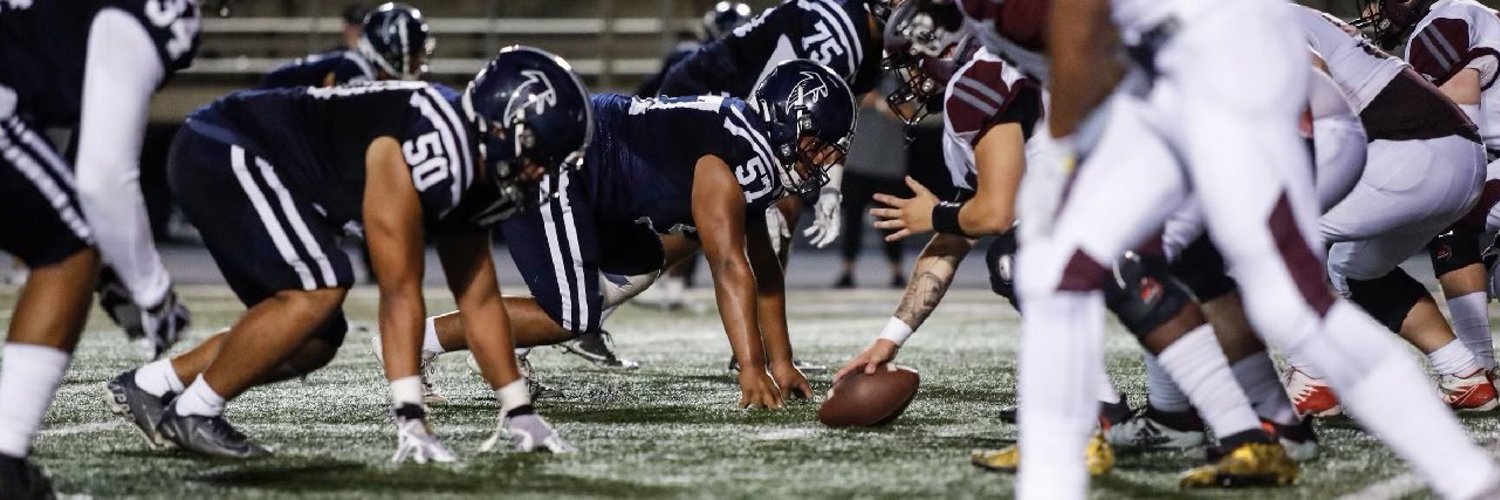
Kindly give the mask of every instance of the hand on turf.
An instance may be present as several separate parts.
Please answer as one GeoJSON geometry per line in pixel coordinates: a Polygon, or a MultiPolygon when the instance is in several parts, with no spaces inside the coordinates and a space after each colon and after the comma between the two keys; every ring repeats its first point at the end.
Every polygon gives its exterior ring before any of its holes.
{"type": "Polygon", "coordinates": [[[430,462],[447,463],[456,461],[455,456],[441,444],[423,419],[398,419],[398,448],[392,458],[393,463],[401,463],[408,460],[421,464],[430,462]]]}
{"type": "Polygon", "coordinates": [[[804,374],[795,366],[791,360],[772,362],[771,373],[777,385],[780,389],[780,395],[784,400],[791,397],[795,397],[799,399],[808,399],[812,394],[811,387],[804,374]]]}
{"type": "Polygon", "coordinates": [[[874,224],[875,227],[895,231],[885,237],[885,241],[897,241],[916,234],[926,233],[932,231],[932,210],[939,202],[938,198],[920,183],[909,176],[904,180],[915,195],[911,198],[904,198],[882,193],[874,195],[874,200],[888,207],[871,209],[870,213],[878,219],[874,224]]]}
{"type": "Polygon", "coordinates": [[[578,450],[568,443],[543,419],[533,412],[522,413],[503,418],[501,426],[494,434],[481,445],[480,452],[487,452],[493,449],[501,442],[508,439],[517,451],[532,452],[570,453],[578,450]]]}
{"type": "Polygon", "coordinates": [[[841,192],[837,189],[826,187],[820,192],[819,197],[814,207],[814,221],[803,233],[816,248],[824,248],[836,240],[840,235],[842,222],[841,201],[842,197],[841,192]]]}
{"type": "Polygon", "coordinates": [[[762,369],[754,369],[748,366],[742,366],[738,377],[742,395],[738,406],[742,408],[756,408],[779,409],[783,407],[783,399],[775,381],[762,369]]]}
{"type": "Polygon", "coordinates": [[[835,383],[847,374],[857,371],[862,371],[867,374],[873,374],[882,366],[894,360],[899,348],[893,341],[884,338],[880,338],[849,361],[835,373],[833,379],[835,383]]]}

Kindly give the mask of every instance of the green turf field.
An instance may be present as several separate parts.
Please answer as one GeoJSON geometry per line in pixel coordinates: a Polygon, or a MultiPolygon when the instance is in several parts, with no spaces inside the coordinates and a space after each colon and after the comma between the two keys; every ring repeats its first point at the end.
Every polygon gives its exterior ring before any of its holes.
{"type": "MultiPolygon", "coordinates": [[[[366,497],[388,496],[865,498],[880,497],[1005,497],[1012,489],[1011,477],[977,470],[966,462],[970,448],[1003,446],[1015,439],[1016,429],[997,420],[996,410],[1012,404],[1018,317],[986,292],[956,290],[902,354],[901,361],[922,371],[922,390],[905,415],[889,428],[862,431],[830,430],[815,422],[816,403],[798,403],[781,412],[735,410],[737,387],[723,369],[729,353],[716,313],[664,313],[628,306],[609,320],[620,353],[644,362],[637,373],[606,372],[554,349],[539,349],[532,358],[543,381],[566,391],[563,398],[538,401],[538,408],[583,452],[565,456],[476,453],[494,426],[493,398],[458,354],[442,358],[439,384],[452,401],[432,410],[438,431],[463,462],[453,465],[391,465],[395,429],[387,420],[387,392],[366,336],[352,333],[335,362],[305,380],[257,389],[231,404],[227,415],[250,435],[277,449],[277,457],[251,462],[216,461],[151,450],[130,423],[108,413],[101,401],[104,380],[136,363],[134,353],[101,314],[95,314],[70,374],[36,444],[37,455],[63,493],[102,497],[366,497]]],[[[1120,453],[1116,471],[1094,482],[1097,498],[1225,497],[1246,498],[1327,498],[1358,492],[1375,499],[1423,492],[1395,457],[1345,419],[1320,423],[1325,455],[1305,468],[1298,486],[1291,489],[1180,493],[1176,487],[1177,474],[1192,463],[1182,452],[1120,453]]],[[[897,295],[886,291],[797,291],[789,299],[794,340],[801,358],[836,364],[866,344],[884,324],[897,295]]],[[[196,314],[195,340],[227,324],[243,310],[225,287],[186,287],[181,292],[196,314]]],[[[1133,340],[1115,326],[1109,342],[1110,372],[1136,405],[1144,401],[1144,376],[1133,340]]],[[[368,324],[374,320],[374,291],[356,289],[347,305],[352,323],[368,324]]],[[[1487,441],[1500,434],[1494,417],[1466,418],[1465,422],[1476,437],[1487,441]]],[[[0,288],[0,314],[7,323],[16,290],[0,288]]],[[[829,374],[810,376],[817,391],[827,391],[829,374]]],[[[433,300],[434,311],[449,303],[433,300]]]]}

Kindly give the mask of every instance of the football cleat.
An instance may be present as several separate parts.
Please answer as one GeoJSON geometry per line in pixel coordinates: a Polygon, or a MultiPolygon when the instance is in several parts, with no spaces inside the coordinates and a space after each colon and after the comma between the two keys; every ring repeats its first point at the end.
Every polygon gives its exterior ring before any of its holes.
{"type": "Polygon", "coordinates": [[[1179,483],[1180,488],[1203,488],[1218,487],[1227,488],[1257,486],[1284,486],[1292,484],[1297,478],[1300,470],[1298,464],[1289,457],[1286,451],[1279,443],[1247,442],[1239,445],[1214,459],[1212,463],[1191,469],[1184,473],[1179,483]]]}
{"type": "Polygon", "coordinates": [[[1298,424],[1289,426],[1275,423],[1270,421],[1262,420],[1262,428],[1276,437],[1291,459],[1298,462],[1306,462],[1317,458],[1319,451],[1318,439],[1311,418],[1303,418],[1298,424]]]}
{"type": "Polygon", "coordinates": [[[41,467],[33,463],[28,458],[18,458],[0,455],[0,498],[8,500],[39,500],[56,498],[50,481],[41,467]]]}
{"type": "Polygon", "coordinates": [[[1337,397],[1329,386],[1320,380],[1309,376],[1305,373],[1293,368],[1287,373],[1285,383],[1289,395],[1299,415],[1321,417],[1332,417],[1342,414],[1342,409],[1337,397]]]}
{"type": "Polygon", "coordinates": [[[1500,398],[1485,371],[1479,370],[1467,376],[1443,375],[1439,377],[1438,387],[1444,402],[1455,411],[1462,412],[1469,412],[1488,411],[1500,406],[1500,398]]]}
{"type": "Polygon", "coordinates": [[[135,383],[135,369],[123,373],[106,383],[105,403],[111,412],[117,415],[128,416],[145,437],[149,445],[154,448],[170,448],[173,444],[162,437],[156,428],[167,405],[177,395],[169,392],[161,396],[150,394],[135,383]]]}
{"type": "Polygon", "coordinates": [[[596,332],[587,332],[579,335],[573,339],[560,344],[564,350],[587,360],[599,367],[611,369],[626,370],[633,370],[639,368],[639,363],[631,360],[620,358],[614,352],[612,337],[607,331],[600,330],[596,332]]]}
{"type": "MultiPolygon", "coordinates": [[[[424,350],[421,352],[420,375],[423,392],[423,403],[430,405],[444,404],[448,401],[445,396],[438,391],[434,381],[437,375],[437,358],[442,354],[424,350]]],[[[372,353],[384,369],[383,352],[383,345],[379,331],[375,330],[370,330],[371,334],[372,353]]]]}
{"type": "Polygon", "coordinates": [[[106,266],[101,271],[96,288],[100,306],[114,322],[124,330],[127,336],[140,350],[147,361],[157,359],[179,340],[191,322],[191,313],[178,299],[175,291],[169,289],[167,295],[160,304],[144,310],[136,303],[121,279],[110,267],[106,266]]]}
{"type": "Polygon", "coordinates": [[[162,438],[174,444],[181,449],[202,455],[213,457],[243,459],[266,457],[272,455],[272,450],[252,442],[222,416],[182,415],[175,414],[175,402],[163,409],[163,413],[157,428],[162,438]]]}
{"type": "Polygon", "coordinates": [[[507,415],[501,418],[499,426],[493,435],[481,445],[480,452],[488,452],[494,450],[501,442],[509,442],[517,451],[530,452],[572,453],[578,450],[565,441],[546,421],[536,414],[531,405],[524,405],[510,411],[507,415]]]}
{"type": "Polygon", "coordinates": [[[1108,427],[1104,432],[1105,439],[1112,445],[1123,448],[1138,448],[1142,449],[1159,448],[1184,449],[1201,447],[1207,440],[1204,424],[1191,409],[1185,412],[1167,412],[1159,411],[1148,405],[1144,410],[1122,422],[1108,427]]]}
{"type": "MultiPolygon", "coordinates": [[[[1101,429],[1107,429],[1111,426],[1124,422],[1134,414],[1127,401],[1122,398],[1114,403],[1101,401],[1100,406],[1099,422],[1101,429]]],[[[1002,409],[997,413],[1001,421],[1010,424],[1017,424],[1018,420],[1019,407],[1007,407],[1002,409]]]]}
{"type": "Polygon", "coordinates": [[[456,462],[456,458],[447,448],[443,446],[426,421],[426,411],[419,405],[405,404],[393,410],[398,439],[397,450],[392,457],[392,462],[401,463],[410,460],[419,464],[424,464],[429,462],[442,463],[456,462]]]}
{"type": "MultiPolygon", "coordinates": [[[[971,463],[983,469],[1000,472],[1014,473],[1019,469],[1020,461],[1019,445],[1012,445],[999,450],[975,450],[971,452],[971,463]]],[[[1114,463],[1114,454],[1110,445],[1104,438],[1102,434],[1096,432],[1086,445],[1085,454],[1085,465],[1091,477],[1105,474],[1112,470],[1114,463]]]]}

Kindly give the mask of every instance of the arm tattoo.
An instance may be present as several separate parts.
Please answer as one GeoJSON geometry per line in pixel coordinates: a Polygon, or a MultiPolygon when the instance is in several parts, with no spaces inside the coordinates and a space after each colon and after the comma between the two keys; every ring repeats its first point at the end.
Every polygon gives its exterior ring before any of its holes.
{"type": "Polygon", "coordinates": [[[958,266],[973,244],[963,237],[948,235],[936,235],[920,256],[914,266],[914,277],[908,286],[894,315],[914,329],[920,326],[931,314],[946,293],[954,278],[958,266]]]}

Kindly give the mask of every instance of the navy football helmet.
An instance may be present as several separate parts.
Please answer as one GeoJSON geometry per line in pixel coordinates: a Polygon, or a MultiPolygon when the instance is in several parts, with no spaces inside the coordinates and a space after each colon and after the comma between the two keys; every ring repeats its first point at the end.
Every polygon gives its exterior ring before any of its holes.
{"type": "Polygon", "coordinates": [[[703,31],[707,41],[717,40],[722,38],[738,27],[747,23],[752,19],[753,13],[750,5],[740,2],[732,2],[727,0],[718,2],[713,9],[703,15],[703,31]]]}
{"type": "Polygon", "coordinates": [[[826,168],[841,163],[848,151],[855,127],[855,102],[848,84],[828,67],[810,60],[798,59],[779,63],[760,80],[752,91],[751,102],[769,127],[771,146],[781,169],[782,186],[791,194],[804,195],[816,191],[828,181],[826,168]]]}
{"type": "Polygon", "coordinates": [[[391,77],[403,80],[417,80],[428,71],[428,61],[435,47],[436,39],[431,35],[429,26],[418,9],[402,3],[385,3],[375,8],[365,17],[363,31],[357,45],[358,53],[391,77]]]}
{"type": "Polygon", "coordinates": [[[559,57],[539,49],[518,45],[504,48],[471,82],[461,97],[462,107],[469,120],[479,125],[481,155],[500,188],[501,198],[514,203],[512,209],[524,209],[541,201],[535,183],[520,182],[520,176],[528,164],[541,165],[548,175],[554,176],[564,170],[577,170],[593,137],[594,126],[589,94],[568,63],[559,57]]]}
{"type": "Polygon", "coordinates": [[[904,121],[909,129],[927,116],[943,95],[947,81],[956,69],[955,60],[964,37],[963,16],[954,0],[908,0],[894,11],[884,33],[886,55],[883,65],[903,83],[885,97],[892,111],[904,121]]]}

